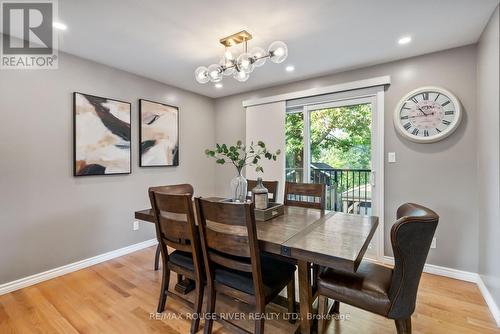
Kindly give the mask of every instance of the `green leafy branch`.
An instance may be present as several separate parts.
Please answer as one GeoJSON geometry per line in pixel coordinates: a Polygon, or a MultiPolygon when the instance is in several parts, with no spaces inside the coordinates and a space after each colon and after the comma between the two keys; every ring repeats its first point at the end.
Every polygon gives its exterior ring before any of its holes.
{"type": "Polygon", "coordinates": [[[236,168],[239,174],[241,174],[241,170],[246,166],[255,166],[256,172],[264,172],[264,171],[260,163],[262,159],[266,159],[276,161],[279,154],[281,153],[279,149],[273,153],[268,150],[264,142],[258,141],[255,146],[253,142],[248,146],[243,145],[242,141],[238,139],[237,144],[229,147],[225,144],[216,144],[216,148],[212,150],[208,149],[204,151],[208,157],[212,157],[216,159],[216,163],[223,165],[227,163],[232,163],[236,168]]]}

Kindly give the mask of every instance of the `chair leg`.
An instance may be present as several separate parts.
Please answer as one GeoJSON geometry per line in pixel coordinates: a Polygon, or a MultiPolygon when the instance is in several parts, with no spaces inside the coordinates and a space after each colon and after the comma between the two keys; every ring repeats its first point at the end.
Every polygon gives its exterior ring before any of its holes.
{"type": "Polygon", "coordinates": [[[203,300],[204,288],[204,284],[201,282],[197,282],[196,286],[195,295],[195,299],[193,313],[193,318],[190,333],[193,334],[197,332],[199,328],[200,319],[203,300]]]}
{"type": "Polygon", "coordinates": [[[262,334],[264,333],[265,317],[264,319],[265,309],[265,305],[258,305],[256,309],[257,313],[259,316],[255,321],[255,328],[254,333],[257,334],[262,334]]]}
{"type": "Polygon", "coordinates": [[[154,264],[154,269],[155,271],[159,270],[159,266],[160,250],[160,245],[159,243],[156,249],[154,264]]]}
{"type": "Polygon", "coordinates": [[[317,287],[317,283],[320,269],[320,266],[315,264],[312,264],[312,272],[313,278],[312,285],[314,289],[317,287]]]}
{"type": "Polygon", "coordinates": [[[328,300],[327,296],[319,295],[318,300],[318,334],[322,334],[324,332],[326,323],[326,317],[328,310],[327,311],[328,304],[328,300]]]}
{"type": "Polygon", "coordinates": [[[334,303],[332,310],[333,314],[339,315],[340,314],[339,307],[340,309],[340,305],[339,301],[335,300],[334,303]]]}
{"type": "Polygon", "coordinates": [[[410,334],[412,333],[411,324],[411,317],[406,318],[408,319],[396,319],[395,322],[397,333],[398,334],[410,334]]]}
{"type": "Polygon", "coordinates": [[[210,334],[212,333],[213,321],[213,313],[215,312],[216,292],[214,287],[212,286],[208,286],[208,298],[206,308],[206,313],[205,321],[204,334],[210,334]]]}
{"type": "Polygon", "coordinates": [[[167,297],[167,293],[169,284],[170,276],[170,271],[167,267],[166,265],[163,266],[162,279],[160,297],[157,310],[158,313],[162,313],[164,310],[167,297]]]}
{"type": "MultiPolygon", "coordinates": [[[[288,309],[288,313],[291,315],[296,313],[295,292],[295,278],[293,277],[290,281],[287,286],[287,293],[288,309]]],[[[295,321],[292,316],[290,316],[289,321],[290,323],[294,323],[295,321]]]]}

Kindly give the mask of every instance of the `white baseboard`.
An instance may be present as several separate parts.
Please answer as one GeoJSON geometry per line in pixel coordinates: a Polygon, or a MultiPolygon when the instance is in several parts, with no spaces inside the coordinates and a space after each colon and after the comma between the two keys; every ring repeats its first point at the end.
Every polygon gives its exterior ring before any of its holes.
{"type": "MultiPolygon", "coordinates": [[[[477,283],[479,279],[479,275],[476,273],[445,267],[429,264],[425,264],[424,268],[424,272],[431,274],[447,277],[464,281],[475,283],[477,283]]],[[[387,264],[394,265],[394,258],[389,256],[384,256],[383,263],[387,264]]]]}
{"type": "Polygon", "coordinates": [[[115,258],[149,247],[156,245],[158,243],[156,239],[152,239],[128,246],[112,251],[79,261],[46,271],[6,283],[0,285],[0,295],[2,295],[29,286],[63,275],[115,258]]]}
{"type": "Polygon", "coordinates": [[[490,310],[495,320],[498,327],[500,327],[500,309],[493,298],[483,281],[480,275],[479,275],[477,284],[482,294],[484,299],[490,310]]]}

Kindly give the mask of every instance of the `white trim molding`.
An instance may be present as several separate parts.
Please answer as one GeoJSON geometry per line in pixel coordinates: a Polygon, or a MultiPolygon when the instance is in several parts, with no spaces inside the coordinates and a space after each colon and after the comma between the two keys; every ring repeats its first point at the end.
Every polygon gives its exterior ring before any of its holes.
{"type": "Polygon", "coordinates": [[[131,253],[156,245],[158,243],[157,239],[152,239],[128,246],[112,251],[79,261],[26,277],[10,282],[5,283],[0,285],[0,295],[2,295],[17,290],[63,275],[91,266],[103,262],[131,253]]]}
{"type": "Polygon", "coordinates": [[[333,85],[308,89],[289,93],[249,100],[244,100],[242,103],[244,107],[270,103],[295,99],[333,93],[378,86],[390,85],[391,81],[390,76],[382,76],[363,80],[355,81],[333,85]]]}
{"type": "Polygon", "coordinates": [[[477,284],[482,294],[484,299],[490,310],[495,320],[498,327],[500,327],[500,309],[493,298],[483,281],[480,274],[479,276],[478,274],[478,279],[477,284]]]}
{"type": "MultiPolygon", "coordinates": [[[[479,275],[476,273],[445,267],[435,265],[426,263],[424,267],[424,272],[431,274],[442,276],[455,279],[474,283],[478,283],[479,275]]],[[[390,256],[383,256],[383,264],[394,265],[394,258],[390,256]]]]}

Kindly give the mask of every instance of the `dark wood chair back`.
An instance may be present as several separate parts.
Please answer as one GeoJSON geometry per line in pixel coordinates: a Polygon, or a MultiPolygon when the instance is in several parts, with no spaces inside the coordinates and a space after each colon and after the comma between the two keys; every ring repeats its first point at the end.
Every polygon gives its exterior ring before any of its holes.
{"type": "Polygon", "coordinates": [[[168,263],[168,257],[167,246],[180,251],[188,252],[193,254],[193,264],[201,263],[201,253],[198,229],[196,225],[192,200],[193,190],[191,185],[184,184],[170,186],[152,187],[148,190],[152,207],[156,220],[157,237],[159,242],[162,255],[168,263]]]}
{"type": "MultiPolygon", "coordinates": [[[[275,202],[276,202],[277,198],[278,185],[278,181],[263,181],[263,186],[267,189],[268,189],[269,196],[269,200],[275,202]]],[[[257,181],[255,180],[247,180],[248,184],[247,191],[248,189],[248,194],[247,198],[250,199],[252,198],[251,193],[252,189],[257,185],[257,181]]]]}
{"type": "Polygon", "coordinates": [[[439,216],[432,210],[420,205],[411,203],[406,203],[399,207],[397,211],[397,217],[398,219],[391,229],[391,241],[394,254],[395,262],[391,284],[389,291],[389,298],[391,302],[389,313],[389,318],[398,319],[402,319],[409,318],[414,311],[417,291],[420,279],[425,263],[439,219],[439,216]]]}
{"type": "Polygon", "coordinates": [[[192,196],[194,193],[194,188],[189,184],[180,184],[176,185],[171,185],[159,186],[151,187],[149,188],[149,192],[154,191],[169,194],[176,194],[180,195],[184,194],[188,194],[192,196]]]}
{"type": "Polygon", "coordinates": [[[253,208],[253,204],[247,203],[237,203],[214,201],[207,200],[200,198],[195,198],[201,237],[201,242],[206,269],[207,281],[212,282],[214,278],[214,270],[216,265],[235,270],[252,273],[256,299],[264,298],[264,293],[261,272],[260,253],[257,236],[256,226],[253,208]]]}
{"type": "Polygon", "coordinates": [[[324,210],[325,208],[325,184],[303,183],[286,182],[285,187],[285,192],[284,203],[285,205],[319,209],[324,210]]]}

